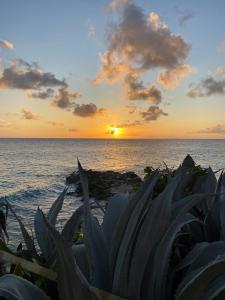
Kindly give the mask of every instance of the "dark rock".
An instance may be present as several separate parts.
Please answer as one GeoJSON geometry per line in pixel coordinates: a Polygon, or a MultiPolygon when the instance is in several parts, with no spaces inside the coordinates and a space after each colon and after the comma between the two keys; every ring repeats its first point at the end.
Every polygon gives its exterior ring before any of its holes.
{"type": "MultiPolygon", "coordinates": [[[[89,169],[91,170],[85,170],[89,185],[89,189],[90,197],[93,197],[99,200],[105,200],[111,196],[116,193],[123,192],[133,192],[139,188],[142,182],[141,178],[133,172],[120,173],[113,171],[96,171],[89,169]]],[[[75,172],[71,174],[66,178],[67,184],[75,184],[77,187],[75,192],[77,196],[82,196],[82,190],[80,182],[79,173],[75,172]]]]}

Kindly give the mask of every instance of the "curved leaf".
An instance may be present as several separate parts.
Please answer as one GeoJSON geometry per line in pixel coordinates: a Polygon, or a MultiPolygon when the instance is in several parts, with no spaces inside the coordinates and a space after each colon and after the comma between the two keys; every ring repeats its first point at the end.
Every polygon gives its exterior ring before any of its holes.
{"type": "Polygon", "coordinates": [[[128,204],[129,199],[129,195],[127,194],[116,194],[109,200],[105,214],[103,220],[102,227],[104,234],[106,238],[106,241],[108,245],[112,242],[112,238],[114,230],[116,225],[123,213],[128,204]]]}
{"type": "Polygon", "coordinates": [[[183,280],[178,288],[176,295],[176,300],[197,300],[202,299],[207,292],[208,294],[208,289],[211,284],[217,280],[220,276],[224,276],[225,262],[225,256],[219,256],[217,259],[205,266],[194,271],[189,273],[183,280]]]}
{"type": "Polygon", "coordinates": [[[50,280],[55,281],[56,279],[56,273],[53,272],[53,271],[38,264],[24,259],[13,254],[2,250],[0,250],[0,256],[2,261],[9,262],[12,264],[17,264],[21,265],[22,268],[30,272],[49,279],[50,280]]]}
{"type": "Polygon", "coordinates": [[[70,300],[74,299],[85,300],[97,300],[98,298],[91,289],[91,287],[86,278],[84,277],[76,263],[69,243],[63,239],[61,235],[56,231],[54,227],[50,225],[43,215],[44,220],[50,234],[52,240],[53,240],[56,252],[56,258],[57,270],[58,278],[57,276],[59,295],[62,300],[70,300]]]}
{"type": "Polygon", "coordinates": [[[202,243],[197,243],[193,248],[184,258],[177,266],[175,269],[175,271],[178,271],[191,265],[195,260],[207,246],[210,243],[204,242],[200,242],[202,243]]]}
{"type": "Polygon", "coordinates": [[[79,174],[84,196],[84,214],[83,231],[84,237],[83,237],[87,253],[90,271],[90,279],[92,284],[96,287],[105,290],[110,290],[111,280],[110,281],[109,262],[109,254],[108,249],[103,231],[96,218],[92,216],[91,211],[89,200],[88,181],[85,173],[81,165],[78,160],[79,174]]]}
{"type": "Polygon", "coordinates": [[[47,262],[49,261],[53,254],[53,249],[54,249],[52,241],[50,238],[48,230],[44,222],[43,214],[42,210],[38,207],[34,219],[34,227],[37,241],[42,252],[47,262]]]}
{"type": "Polygon", "coordinates": [[[50,300],[50,298],[46,295],[45,295],[43,291],[36,286],[34,285],[30,282],[20,277],[11,274],[9,275],[5,275],[0,278],[0,296],[5,298],[9,300],[50,300]]]}
{"type": "Polygon", "coordinates": [[[47,215],[47,220],[48,220],[50,224],[54,226],[56,224],[56,220],[59,213],[61,209],[63,204],[64,198],[68,189],[68,187],[66,187],[56,200],[55,200],[50,209],[47,215]]]}

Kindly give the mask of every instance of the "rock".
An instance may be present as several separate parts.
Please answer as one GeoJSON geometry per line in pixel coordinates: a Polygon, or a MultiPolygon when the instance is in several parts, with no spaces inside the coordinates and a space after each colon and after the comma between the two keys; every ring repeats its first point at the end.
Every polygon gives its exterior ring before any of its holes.
{"type": "MultiPolygon", "coordinates": [[[[118,193],[133,192],[139,188],[142,182],[141,178],[133,172],[129,172],[123,173],[112,171],[96,171],[89,169],[91,170],[85,170],[88,179],[89,187],[89,191],[90,197],[93,197],[99,200],[105,200],[113,195],[113,194],[118,193]]],[[[70,174],[66,179],[67,184],[76,184],[77,187],[75,192],[77,196],[82,196],[82,190],[81,186],[78,172],[73,172],[75,173],[70,174]]]]}

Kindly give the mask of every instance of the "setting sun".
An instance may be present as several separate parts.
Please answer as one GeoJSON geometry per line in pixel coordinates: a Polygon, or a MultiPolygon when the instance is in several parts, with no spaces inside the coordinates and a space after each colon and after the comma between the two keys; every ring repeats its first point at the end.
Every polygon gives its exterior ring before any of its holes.
{"type": "Polygon", "coordinates": [[[108,132],[110,132],[108,133],[115,137],[117,137],[121,135],[122,134],[122,130],[123,129],[119,128],[113,126],[109,126],[108,132]]]}

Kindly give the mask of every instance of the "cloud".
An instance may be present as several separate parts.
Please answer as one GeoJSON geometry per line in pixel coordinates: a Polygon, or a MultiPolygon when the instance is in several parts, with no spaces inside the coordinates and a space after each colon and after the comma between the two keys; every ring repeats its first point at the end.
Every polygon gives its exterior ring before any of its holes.
{"type": "Polygon", "coordinates": [[[128,109],[128,113],[132,115],[133,114],[137,111],[137,106],[131,105],[127,105],[126,108],[128,109]]]}
{"type": "Polygon", "coordinates": [[[58,127],[63,127],[64,125],[64,123],[52,121],[49,121],[48,124],[49,124],[55,127],[55,126],[58,127]]]}
{"type": "Polygon", "coordinates": [[[183,10],[182,10],[177,6],[176,5],[175,9],[178,15],[178,21],[181,26],[185,25],[188,21],[194,17],[194,13],[190,10],[187,9],[183,10]]]}
{"type": "Polygon", "coordinates": [[[97,37],[96,36],[96,31],[95,27],[91,22],[89,19],[88,24],[88,37],[93,38],[97,37]]]}
{"type": "Polygon", "coordinates": [[[0,120],[0,127],[7,127],[11,126],[11,123],[5,120],[1,119],[0,120]]]}
{"type": "Polygon", "coordinates": [[[190,46],[180,35],[172,33],[167,25],[160,18],[155,12],[151,12],[146,16],[141,8],[130,1],[111,1],[108,7],[120,14],[120,20],[117,24],[113,24],[108,31],[107,39],[108,45],[108,49],[100,55],[101,65],[99,72],[93,81],[94,84],[106,82],[107,83],[119,83],[127,90],[126,94],[129,99],[153,100],[153,103],[159,103],[162,99],[154,100],[151,95],[152,89],[144,86],[140,78],[146,71],[160,69],[159,81],[164,87],[179,83],[181,79],[190,73],[190,67],[184,63],[190,51],[190,46]],[[135,86],[135,89],[130,88],[135,86]]]}
{"type": "Polygon", "coordinates": [[[160,72],[158,75],[157,81],[166,89],[168,90],[174,87],[179,85],[182,79],[183,78],[190,74],[194,71],[194,68],[191,66],[187,64],[182,64],[178,66],[178,67],[171,70],[168,70],[160,72]]]}
{"type": "Polygon", "coordinates": [[[76,128],[71,128],[67,130],[70,132],[76,132],[80,131],[76,128]]]}
{"type": "Polygon", "coordinates": [[[44,72],[40,69],[36,63],[29,64],[21,59],[18,59],[13,61],[9,67],[4,69],[2,73],[2,77],[0,79],[0,89],[12,89],[33,90],[37,90],[39,91],[44,88],[61,87],[68,87],[64,80],[57,79],[54,74],[48,72],[44,72]]]}
{"type": "Polygon", "coordinates": [[[216,71],[216,74],[225,78],[225,62],[223,65],[218,67],[216,71]]]}
{"type": "Polygon", "coordinates": [[[78,92],[71,92],[66,88],[64,87],[59,89],[57,94],[55,96],[52,103],[53,106],[63,109],[70,109],[74,103],[74,100],[80,96],[80,93],[78,92]]]}
{"type": "Polygon", "coordinates": [[[96,105],[92,103],[88,103],[90,104],[76,104],[74,109],[73,114],[80,117],[93,117],[97,115],[98,114],[103,114],[105,111],[105,109],[103,108],[98,109],[96,105]]]}
{"type": "Polygon", "coordinates": [[[186,94],[190,97],[193,98],[210,96],[215,95],[225,95],[225,79],[217,79],[212,76],[208,76],[207,78],[201,80],[199,84],[190,84],[188,93],[186,94]]]}
{"type": "Polygon", "coordinates": [[[115,127],[122,128],[134,127],[142,125],[142,122],[140,120],[136,120],[132,122],[129,121],[125,123],[122,123],[115,127]]]}
{"type": "Polygon", "coordinates": [[[44,99],[48,99],[54,96],[55,91],[51,88],[47,88],[46,90],[42,91],[41,90],[36,92],[28,92],[28,96],[33,98],[44,99]]]}
{"type": "Polygon", "coordinates": [[[39,116],[34,114],[30,111],[27,110],[23,108],[21,112],[22,116],[23,119],[28,120],[39,120],[40,118],[39,116]]]}
{"type": "Polygon", "coordinates": [[[160,116],[167,116],[169,115],[161,110],[163,109],[161,109],[157,106],[150,106],[147,111],[142,112],[140,113],[142,117],[144,120],[144,121],[148,122],[149,121],[153,121],[157,120],[160,116]]]}
{"type": "Polygon", "coordinates": [[[128,0],[111,0],[111,1],[106,7],[106,11],[109,12],[119,11],[125,7],[130,1],[128,0]]]}
{"type": "Polygon", "coordinates": [[[139,70],[148,70],[152,68],[159,67],[170,69],[182,64],[189,52],[190,47],[181,36],[172,34],[166,24],[162,22],[157,14],[153,12],[149,14],[147,18],[145,16],[141,8],[134,4],[128,3],[123,11],[122,20],[119,24],[113,26],[108,36],[108,41],[109,45],[108,50],[108,60],[104,61],[106,66],[109,62],[117,65],[118,61],[131,65],[137,64],[139,70]]]}
{"type": "Polygon", "coordinates": [[[225,134],[225,125],[218,124],[218,125],[213,126],[205,129],[203,130],[198,131],[197,133],[208,134],[225,134]]]}
{"type": "Polygon", "coordinates": [[[14,49],[14,47],[13,43],[7,40],[0,40],[0,46],[2,46],[8,49],[14,49]]]}
{"type": "Polygon", "coordinates": [[[154,104],[158,104],[161,102],[162,98],[162,94],[160,90],[156,87],[153,85],[150,86],[146,88],[143,84],[143,81],[139,81],[133,76],[128,75],[125,79],[124,84],[127,88],[127,98],[130,100],[147,100],[152,103],[154,104]]]}

